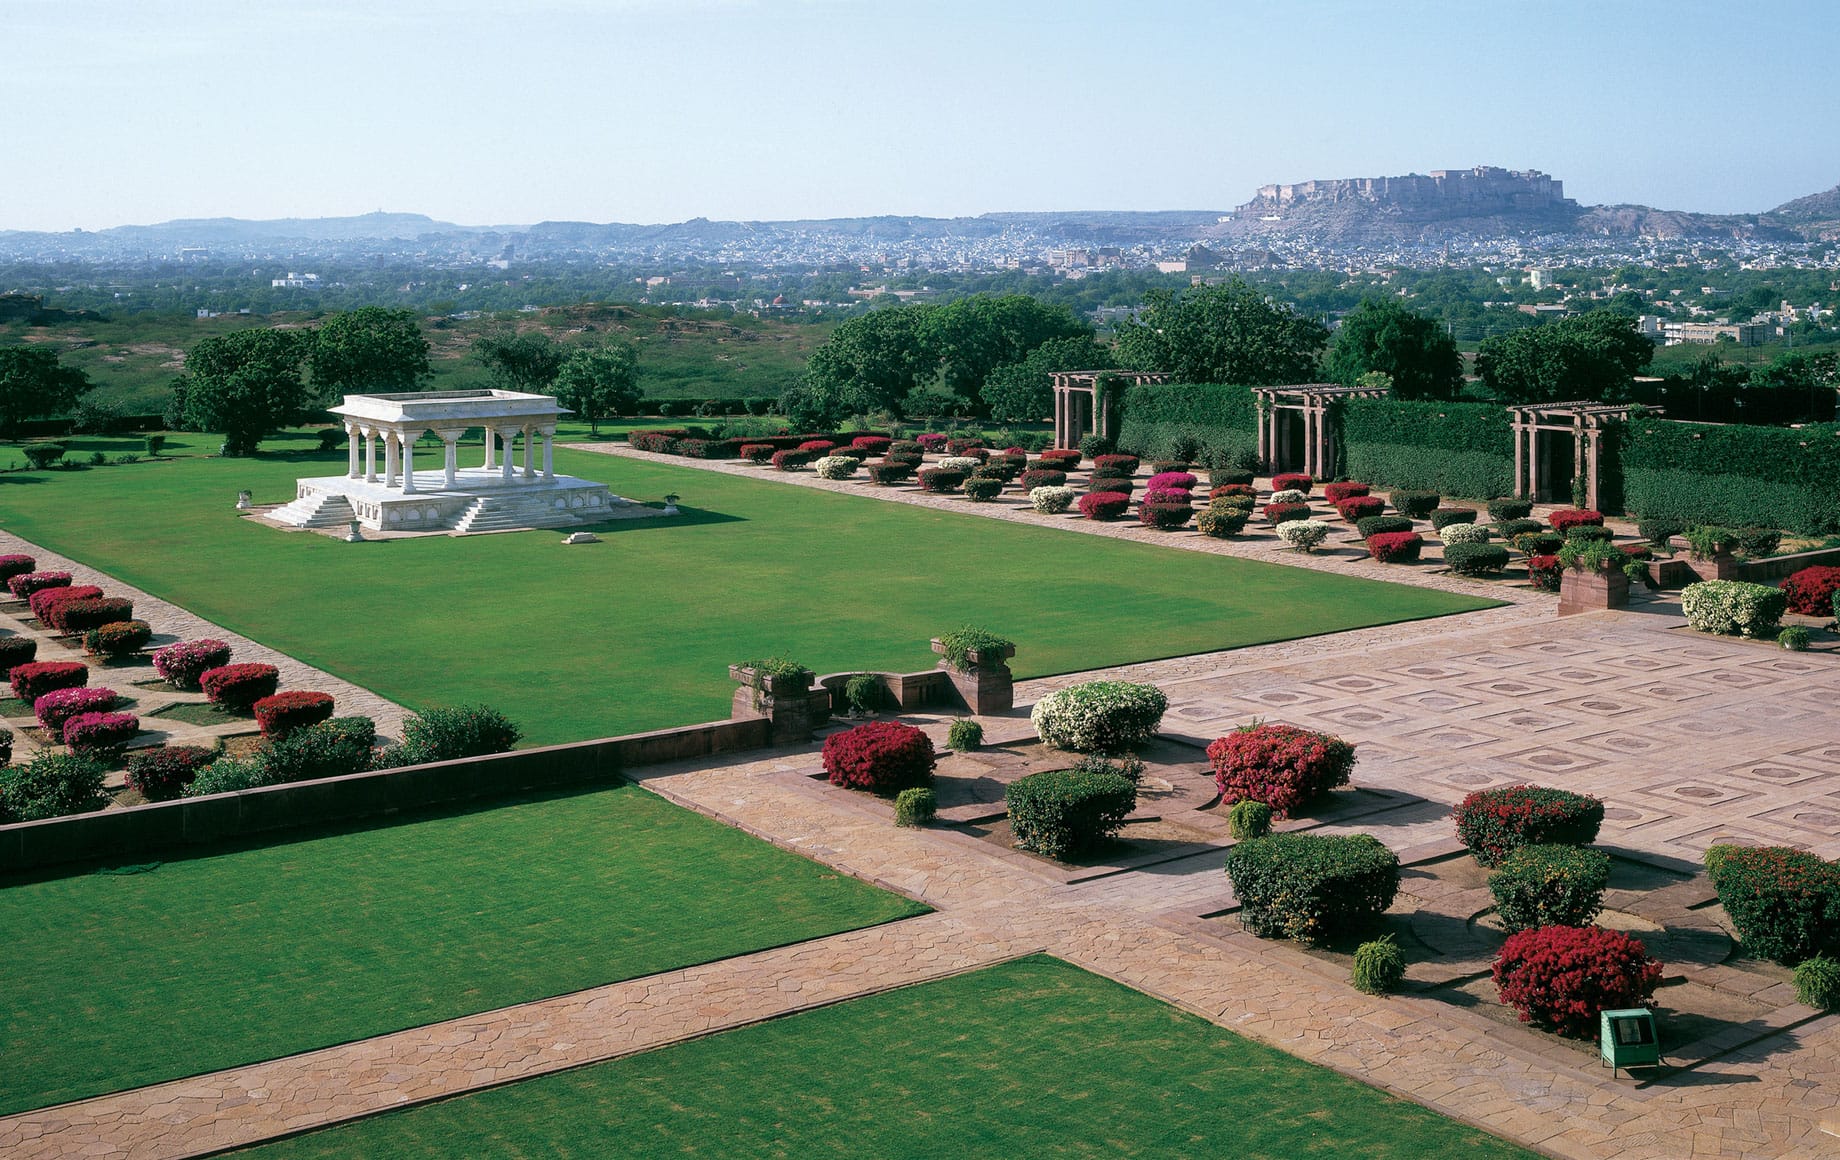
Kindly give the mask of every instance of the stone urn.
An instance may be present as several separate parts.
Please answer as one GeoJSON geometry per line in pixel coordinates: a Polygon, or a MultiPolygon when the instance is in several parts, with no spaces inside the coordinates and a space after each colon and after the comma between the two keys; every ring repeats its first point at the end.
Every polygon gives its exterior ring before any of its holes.
{"type": "Polygon", "coordinates": [[[1558,614],[1562,616],[1588,612],[1623,608],[1627,606],[1630,587],[1629,577],[1622,571],[1600,572],[1569,568],[1562,573],[1558,614]]]}
{"type": "Polygon", "coordinates": [[[967,667],[961,668],[946,658],[946,647],[940,639],[934,637],[930,646],[941,658],[935,667],[946,673],[958,702],[973,715],[1003,714],[1013,708],[1013,676],[1006,662],[1016,653],[1013,644],[991,651],[971,650],[967,653],[967,667]]]}

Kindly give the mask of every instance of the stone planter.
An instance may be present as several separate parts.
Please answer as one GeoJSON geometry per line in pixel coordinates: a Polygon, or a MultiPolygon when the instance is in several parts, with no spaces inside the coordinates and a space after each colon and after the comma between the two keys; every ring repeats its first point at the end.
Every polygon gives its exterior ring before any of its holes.
{"type": "Polygon", "coordinates": [[[731,719],[766,717],[771,721],[770,737],[773,744],[801,744],[809,741],[812,730],[830,720],[831,694],[827,689],[811,689],[816,675],[810,672],[778,677],[762,677],[760,689],[754,687],[755,670],[745,666],[730,666],[729,674],[739,685],[731,700],[731,719]]]}
{"type": "Polygon", "coordinates": [[[930,646],[941,658],[935,669],[945,672],[951,683],[957,701],[973,715],[1003,714],[1014,707],[1013,677],[1005,662],[1016,653],[1013,645],[988,654],[974,649],[968,655],[969,666],[961,669],[945,658],[945,645],[935,637],[930,646]]]}
{"type": "Polygon", "coordinates": [[[1562,575],[1558,613],[1562,616],[1588,612],[1627,607],[1630,584],[1628,576],[1621,572],[1599,573],[1568,569],[1562,575]]]}

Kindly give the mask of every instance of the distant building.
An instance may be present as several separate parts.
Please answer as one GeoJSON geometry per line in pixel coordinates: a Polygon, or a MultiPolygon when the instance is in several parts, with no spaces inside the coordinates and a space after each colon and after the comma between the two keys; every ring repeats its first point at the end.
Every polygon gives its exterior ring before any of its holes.
{"type": "Polygon", "coordinates": [[[298,289],[317,289],[320,284],[320,276],[316,273],[297,273],[290,271],[285,278],[271,279],[271,288],[298,289]]]}
{"type": "Polygon", "coordinates": [[[1543,268],[1535,267],[1529,270],[1529,284],[1535,291],[1549,289],[1552,285],[1552,280],[1550,272],[1543,268]]]}

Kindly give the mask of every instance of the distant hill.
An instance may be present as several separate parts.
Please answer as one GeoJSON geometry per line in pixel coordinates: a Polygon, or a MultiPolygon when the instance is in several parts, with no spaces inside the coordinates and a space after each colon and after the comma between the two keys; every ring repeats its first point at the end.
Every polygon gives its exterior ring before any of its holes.
{"type": "Polygon", "coordinates": [[[1790,201],[1769,212],[1768,217],[1794,226],[1806,237],[1822,240],[1840,240],[1840,184],[1830,189],[1790,201]]]}

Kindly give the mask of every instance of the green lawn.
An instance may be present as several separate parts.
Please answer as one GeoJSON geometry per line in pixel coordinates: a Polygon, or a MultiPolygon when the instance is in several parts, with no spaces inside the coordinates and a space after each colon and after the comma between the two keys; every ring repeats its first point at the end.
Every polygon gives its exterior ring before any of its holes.
{"type": "Polygon", "coordinates": [[[235,850],[162,864],[142,873],[96,873],[8,884],[0,892],[0,1060],[0,1115],[266,1059],[906,917],[926,909],[631,787],[623,787],[235,850]]]}
{"type": "Polygon", "coordinates": [[[1084,535],[558,448],[557,469],[609,482],[616,492],[642,501],[680,492],[686,517],[611,523],[601,545],[565,546],[555,531],[349,544],[319,535],[283,532],[234,516],[236,491],[250,487],[260,503],[292,499],[296,476],[341,472],[346,456],[301,453],[244,460],[195,458],[69,472],[0,474],[0,526],[163,596],[200,615],[413,707],[486,701],[522,723],[531,742],[557,742],[724,718],[731,692],[728,663],[783,654],[822,671],[930,669],[929,637],[973,621],[1018,641],[1015,671],[1022,678],[1280,640],[1489,607],[1481,598],[1084,535]]]}
{"type": "Polygon", "coordinates": [[[1128,1157],[1360,1158],[1376,1160],[1532,1160],[1533,1153],[1323,1068],[1296,1059],[1061,961],[1039,956],[752,1026],[656,1051],[352,1123],[238,1153],[265,1159],[373,1157],[877,1157],[1128,1157]]]}

